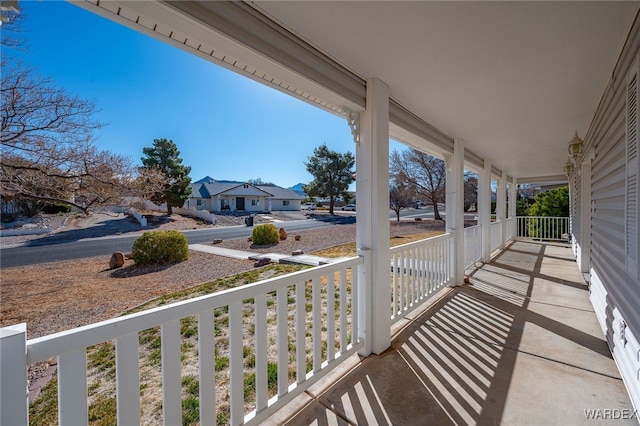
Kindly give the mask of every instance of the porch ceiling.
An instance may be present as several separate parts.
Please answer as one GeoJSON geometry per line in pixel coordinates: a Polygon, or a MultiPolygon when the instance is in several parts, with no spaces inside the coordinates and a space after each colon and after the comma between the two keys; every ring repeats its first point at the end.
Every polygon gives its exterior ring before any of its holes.
{"type": "Polygon", "coordinates": [[[608,82],[638,7],[638,2],[375,2],[258,1],[256,5],[276,20],[363,78],[378,77],[389,84],[391,96],[414,113],[449,136],[463,138],[471,150],[516,177],[560,175],[567,158],[567,144],[576,129],[584,137],[608,82]]]}
{"type": "Polygon", "coordinates": [[[613,71],[640,3],[636,1],[537,2],[375,1],[257,1],[245,3],[173,1],[149,2],[70,0],[74,3],[326,109],[339,114],[344,106],[357,109],[363,105],[364,79],[378,77],[388,84],[396,113],[400,105],[414,120],[404,129],[392,124],[392,136],[426,151],[449,149],[442,144],[450,138],[464,138],[467,147],[480,157],[489,159],[494,167],[518,178],[562,179],[563,164],[567,161],[567,144],[576,129],[584,139],[613,71]]]}

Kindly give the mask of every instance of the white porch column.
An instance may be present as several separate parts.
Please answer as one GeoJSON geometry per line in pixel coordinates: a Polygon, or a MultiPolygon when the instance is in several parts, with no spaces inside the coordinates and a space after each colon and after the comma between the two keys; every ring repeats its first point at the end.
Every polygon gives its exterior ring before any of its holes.
{"type": "Polygon", "coordinates": [[[509,232],[514,240],[517,236],[517,221],[516,217],[517,197],[517,178],[513,177],[509,192],[509,218],[511,218],[511,222],[509,232]]]}
{"type": "Polygon", "coordinates": [[[358,254],[365,257],[365,264],[358,269],[359,291],[359,337],[364,338],[365,346],[359,354],[381,353],[390,346],[390,300],[391,296],[389,277],[390,257],[389,246],[390,242],[389,219],[389,87],[382,81],[375,78],[367,81],[366,110],[360,114],[360,123],[359,142],[356,134],[356,194],[358,206],[356,213],[357,232],[356,239],[358,254]]]}
{"type": "Polygon", "coordinates": [[[490,262],[491,248],[490,234],[491,218],[491,162],[485,158],[483,169],[479,171],[478,194],[477,193],[478,203],[478,222],[481,227],[482,243],[482,253],[481,260],[484,264],[490,262]]]}
{"type": "Polygon", "coordinates": [[[591,235],[591,217],[592,213],[591,204],[591,156],[585,158],[581,166],[580,212],[581,216],[580,228],[581,236],[580,240],[581,246],[579,262],[581,273],[590,273],[590,257],[591,235]]]}
{"type": "Polygon", "coordinates": [[[461,286],[464,282],[464,141],[461,139],[454,139],[454,154],[446,157],[447,168],[446,185],[446,231],[453,233],[453,246],[451,252],[453,259],[453,286],[461,286]]]}
{"type": "Polygon", "coordinates": [[[500,222],[501,230],[501,238],[500,249],[504,248],[506,239],[505,236],[506,226],[506,173],[502,170],[502,174],[498,182],[497,190],[496,209],[496,220],[500,222]]]}

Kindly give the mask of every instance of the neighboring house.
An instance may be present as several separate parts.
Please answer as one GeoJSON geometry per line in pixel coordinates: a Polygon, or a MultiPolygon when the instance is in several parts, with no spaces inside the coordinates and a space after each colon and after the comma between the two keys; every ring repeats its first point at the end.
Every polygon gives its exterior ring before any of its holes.
{"type": "Polygon", "coordinates": [[[293,191],[273,185],[254,185],[246,182],[230,181],[217,181],[211,178],[192,184],[192,195],[186,202],[183,207],[198,210],[206,210],[214,212],[234,211],[256,212],[269,211],[300,210],[301,203],[304,198],[293,191]]]}

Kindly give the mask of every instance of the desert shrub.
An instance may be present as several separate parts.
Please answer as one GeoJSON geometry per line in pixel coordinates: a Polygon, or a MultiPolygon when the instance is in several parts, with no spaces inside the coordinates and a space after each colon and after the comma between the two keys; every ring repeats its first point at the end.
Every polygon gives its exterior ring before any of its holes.
{"type": "Polygon", "coordinates": [[[278,230],[276,226],[272,224],[263,224],[255,227],[252,234],[252,239],[253,243],[257,245],[276,244],[279,242],[279,234],[278,230]]]}
{"type": "Polygon", "coordinates": [[[180,232],[173,230],[167,231],[154,231],[146,232],[135,240],[133,246],[131,255],[135,262],[142,265],[180,262],[189,259],[189,253],[187,238],[180,232]]]}

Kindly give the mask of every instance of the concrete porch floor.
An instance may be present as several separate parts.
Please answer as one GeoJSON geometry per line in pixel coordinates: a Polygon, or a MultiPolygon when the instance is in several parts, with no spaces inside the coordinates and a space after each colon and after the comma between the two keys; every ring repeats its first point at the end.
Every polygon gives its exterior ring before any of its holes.
{"type": "Polygon", "coordinates": [[[269,419],[268,424],[307,425],[359,425],[382,424],[409,425],[551,425],[596,424],[637,425],[638,419],[608,348],[589,300],[589,292],[568,245],[517,241],[487,264],[470,273],[470,284],[444,291],[397,327],[391,347],[382,354],[361,359],[355,356],[269,419]]]}

